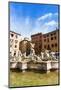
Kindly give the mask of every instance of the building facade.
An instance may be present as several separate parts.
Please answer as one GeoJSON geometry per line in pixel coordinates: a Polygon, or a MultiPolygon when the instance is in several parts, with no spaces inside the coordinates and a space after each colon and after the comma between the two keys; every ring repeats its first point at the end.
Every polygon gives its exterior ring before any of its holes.
{"type": "Polygon", "coordinates": [[[42,48],[42,33],[38,33],[34,35],[31,35],[31,42],[34,43],[35,43],[34,50],[35,48],[35,53],[38,54],[41,52],[42,48]]]}
{"type": "Polygon", "coordinates": [[[15,32],[11,31],[10,32],[10,55],[13,56],[18,56],[19,52],[18,54],[19,50],[19,43],[22,39],[21,35],[15,32]]]}
{"type": "Polygon", "coordinates": [[[37,54],[39,53],[43,50],[47,50],[45,49],[50,50],[54,52],[59,52],[59,30],[54,30],[54,31],[44,34],[40,33],[32,35],[31,36],[31,41],[35,43],[35,53],[37,54]],[[36,52],[37,50],[37,53],[36,52]]]}
{"type": "Polygon", "coordinates": [[[59,30],[56,30],[45,34],[43,34],[42,43],[43,45],[42,44],[42,49],[46,49],[50,50],[54,52],[59,52],[59,30]]]}

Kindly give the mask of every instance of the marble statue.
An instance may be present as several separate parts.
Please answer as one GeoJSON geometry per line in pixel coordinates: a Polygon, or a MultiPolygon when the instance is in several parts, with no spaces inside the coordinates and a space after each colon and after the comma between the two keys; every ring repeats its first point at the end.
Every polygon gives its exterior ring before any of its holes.
{"type": "Polygon", "coordinates": [[[41,59],[44,59],[44,54],[45,53],[41,52],[41,59]]]}

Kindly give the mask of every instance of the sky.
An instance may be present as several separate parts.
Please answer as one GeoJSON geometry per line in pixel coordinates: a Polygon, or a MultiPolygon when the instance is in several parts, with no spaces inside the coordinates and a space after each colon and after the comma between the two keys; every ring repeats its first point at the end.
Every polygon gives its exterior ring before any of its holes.
{"type": "Polygon", "coordinates": [[[51,5],[47,4],[38,4],[24,3],[20,3],[10,2],[9,6],[10,10],[10,30],[13,31],[14,31],[21,34],[23,37],[29,37],[30,39],[30,36],[36,33],[38,33],[42,32],[43,34],[49,32],[50,32],[56,29],[57,27],[58,29],[58,6],[57,5],[53,5],[49,4],[51,5]]]}

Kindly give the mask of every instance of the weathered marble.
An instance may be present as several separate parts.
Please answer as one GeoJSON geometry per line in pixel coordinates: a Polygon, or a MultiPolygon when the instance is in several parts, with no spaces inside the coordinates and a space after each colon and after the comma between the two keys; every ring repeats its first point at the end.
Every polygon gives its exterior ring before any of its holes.
{"type": "MultiPolygon", "coordinates": [[[[46,71],[47,73],[50,72],[51,69],[53,69],[57,70],[58,68],[58,61],[55,57],[53,53],[48,51],[49,50],[45,50],[43,53],[42,51],[40,56],[35,54],[34,46],[36,45],[29,42],[31,46],[30,49],[30,54],[28,55],[26,55],[26,46],[25,48],[25,52],[21,53],[21,51],[18,52],[18,57],[11,57],[10,60],[10,68],[18,68],[24,72],[27,70],[25,69],[35,69],[36,71],[36,69],[41,71],[42,70],[46,71]]],[[[27,44],[25,42],[24,40],[24,44],[27,44]]],[[[26,40],[26,42],[27,42],[27,41],[26,40]]]]}
{"type": "Polygon", "coordinates": [[[13,69],[17,68],[17,62],[10,62],[10,68],[13,69]]]}

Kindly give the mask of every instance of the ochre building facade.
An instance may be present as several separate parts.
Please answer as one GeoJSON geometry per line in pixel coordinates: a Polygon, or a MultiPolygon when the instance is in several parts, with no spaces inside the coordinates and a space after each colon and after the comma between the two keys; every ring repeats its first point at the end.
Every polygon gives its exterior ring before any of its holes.
{"type": "Polygon", "coordinates": [[[54,52],[59,52],[59,30],[55,30],[51,32],[45,34],[39,33],[32,35],[31,36],[31,40],[34,44],[35,42],[35,50],[36,54],[40,53],[42,50],[50,50],[54,52]],[[37,51],[38,52],[36,52],[36,51],[37,51]]]}

